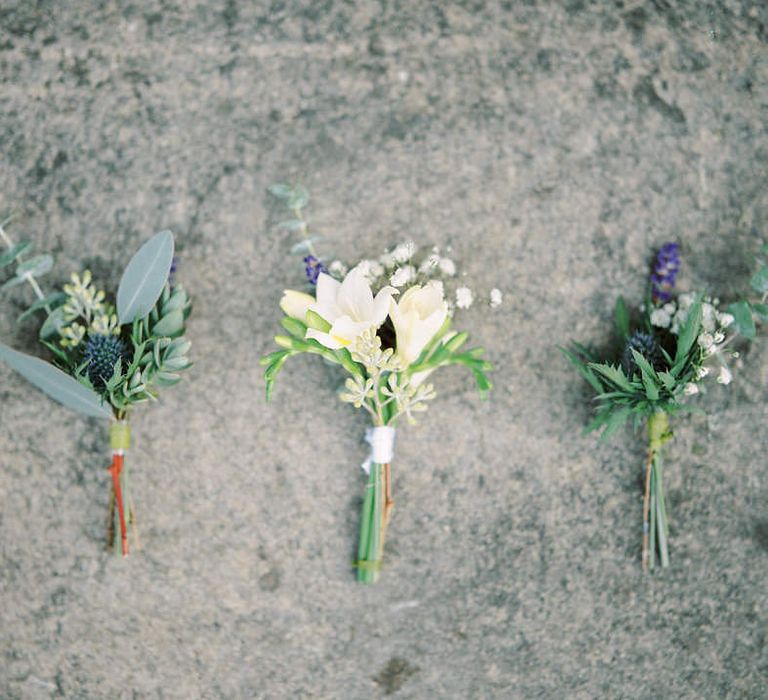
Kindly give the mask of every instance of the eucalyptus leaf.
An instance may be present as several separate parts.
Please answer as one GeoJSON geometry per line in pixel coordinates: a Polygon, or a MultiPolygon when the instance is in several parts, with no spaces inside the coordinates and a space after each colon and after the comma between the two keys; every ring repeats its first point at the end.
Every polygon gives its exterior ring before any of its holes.
{"type": "Polygon", "coordinates": [[[105,418],[110,419],[112,414],[99,395],[59,369],[49,363],[39,359],[16,351],[0,343],[0,358],[32,384],[55,400],[67,407],[90,417],[105,418]]]}
{"type": "Polygon", "coordinates": [[[14,245],[5,253],[0,258],[0,268],[4,267],[10,264],[31,247],[32,243],[29,241],[23,241],[14,245]]]}
{"type": "Polygon", "coordinates": [[[291,247],[290,252],[292,254],[301,254],[305,253],[310,252],[310,248],[317,242],[323,240],[323,236],[313,236],[296,244],[291,247]]]}
{"type": "Polygon", "coordinates": [[[156,337],[175,337],[184,331],[184,315],[182,310],[177,309],[167,314],[156,324],[152,327],[152,335],[156,337]]]}
{"type": "Polygon", "coordinates": [[[53,256],[49,254],[42,254],[20,263],[17,267],[16,272],[17,276],[22,277],[29,275],[35,277],[44,275],[52,269],[54,262],[53,256]]]}
{"type": "Polygon", "coordinates": [[[148,315],[161,295],[170,271],[174,250],[174,240],[170,231],[166,230],[157,234],[141,247],[128,263],[120,282],[117,295],[117,308],[120,325],[132,323],[134,319],[144,317],[148,315]]]}
{"type": "Polygon", "coordinates": [[[278,227],[288,230],[292,232],[299,231],[305,228],[306,223],[300,219],[290,219],[278,223],[278,227]]]}
{"type": "Polygon", "coordinates": [[[289,197],[287,204],[290,209],[302,209],[309,201],[310,197],[308,191],[300,187],[295,189],[289,197]]]}
{"type": "Polygon", "coordinates": [[[25,283],[26,278],[22,276],[17,276],[7,281],[0,287],[0,291],[8,289],[25,283]]]}
{"type": "Polygon", "coordinates": [[[734,318],[734,326],[741,335],[748,339],[753,339],[756,335],[756,327],[749,304],[745,301],[740,301],[730,305],[727,310],[734,318]]]}
{"type": "Polygon", "coordinates": [[[768,304],[756,303],[752,305],[753,312],[758,316],[760,320],[764,322],[768,322],[768,304]]]}
{"type": "Polygon", "coordinates": [[[268,186],[268,191],[274,196],[280,199],[288,199],[293,195],[294,191],[292,187],[288,184],[284,183],[276,183],[268,186]]]}

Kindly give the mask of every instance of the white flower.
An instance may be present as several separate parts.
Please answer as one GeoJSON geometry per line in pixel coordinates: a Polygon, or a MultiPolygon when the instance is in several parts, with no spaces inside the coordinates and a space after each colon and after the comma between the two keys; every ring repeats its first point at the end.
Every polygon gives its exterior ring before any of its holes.
{"type": "Polygon", "coordinates": [[[658,308],[653,310],[650,316],[650,321],[653,326],[664,328],[668,328],[672,320],[670,315],[665,308],[658,308]]]}
{"type": "Polygon", "coordinates": [[[448,276],[452,276],[456,274],[456,268],[455,264],[451,259],[447,258],[440,258],[439,263],[439,268],[442,274],[448,276]]]}
{"type": "Polygon", "coordinates": [[[693,293],[680,294],[677,300],[680,309],[688,309],[693,303],[695,297],[693,293]]]}
{"type": "Polygon", "coordinates": [[[715,311],[714,307],[708,303],[702,303],[702,318],[701,322],[703,330],[710,333],[714,331],[716,326],[715,311]]]}
{"type": "Polygon", "coordinates": [[[304,323],[307,311],[311,305],[315,303],[315,299],[311,295],[301,292],[293,290],[284,290],[283,296],[280,302],[280,307],[287,316],[298,319],[304,323]]]}
{"type": "Polygon", "coordinates": [[[419,273],[430,275],[438,266],[440,261],[439,255],[433,253],[428,256],[421,264],[419,267],[419,273]]]}
{"type": "Polygon", "coordinates": [[[500,289],[494,287],[490,292],[490,307],[495,308],[502,304],[503,299],[503,295],[500,289]]]}
{"type": "Polygon", "coordinates": [[[683,390],[685,395],[694,395],[699,393],[699,389],[694,383],[689,383],[685,385],[683,390]]]}
{"type": "Polygon", "coordinates": [[[703,350],[708,351],[713,345],[715,341],[713,335],[705,332],[699,335],[697,341],[699,345],[703,350]]]}
{"type": "Polygon", "coordinates": [[[721,328],[726,328],[730,326],[734,321],[734,316],[728,313],[718,313],[717,317],[721,328]]]}
{"type": "Polygon", "coordinates": [[[419,356],[424,348],[442,326],[447,316],[447,307],[440,287],[431,282],[422,287],[417,284],[407,290],[397,302],[391,299],[389,314],[395,328],[397,340],[397,355],[405,366],[412,364],[419,356]]]}
{"type": "Polygon", "coordinates": [[[414,279],[416,274],[415,268],[409,264],[405,266],[397,269],[394,274],[390,277],[390,284],[395,287],[402,287],[406,285],[414,279]]]}
{"type": "Polygon", "coordinates": [[[710,370],[706,367],[701,367],[697,370],[696,375],[697,379],[702,379],[708,376],[710,370]]]}
{"type": "Polygon", "coordinates": [[[675,312],[677,308],[675,303],[673,302],[668,302],[662,307],[661,307],[665,312],[671,316],[674,315],[675,312]]]}
{"type": "Polygon", "coordinates": [[[727,385],[731,383],[733,376],[731,372],[727,367],[723,366],[720,370],[719,374],[717,378],[717,382],[724,385],[727,385]]]}
{"type": "Polygon", "coordinates": [[[376,260],[369,260],[370,266],[369,271],[369,275],[375,279],[375,278],[379,277],[384,274],[384,267],[381,263],[376,260]]]}
{"type": "Polygon", "coordinates": [[[396,263],[404,263],[409,261],[415,253],[416,249],[415,243],[413,241],[409,241],[400,244],[392,251],[392,255],[396,263]]]}
{"type": "Polygon", "coordinates": [[[329,268],[330,272],[343,277],[347,273],[348,269],[346,265],[339,260],[335,260],[330,263],[329,268]]]}
{"type": "Polygon", "coordinates": [[[463,286],[456,290],[456,306],[461,309],[468,309],[472,304],[474,300],[473,294],[470,288],[463,286]]]}
{"type": "Polygon", "coordinates": [[[725,335],[721,332],[716,332],[713,337],[714,344],[718,344],[722,343],[725,339],[725,335]]]}
{"type": "Polygon", "coordinates": [[[381,289],[375,298],[362,270],[357,267],[350,271],[341,283],[324,273],[319,274],[317,285],[317,300],[309,308],[330,324],[331,328],[326,332],[308,328],[306,337],[313,338],[329,349],[337,349],[351,345],[358,337],[371,328],[378,328],[386,318],[391,297],[397,290],[388,286],[381,289]]]}

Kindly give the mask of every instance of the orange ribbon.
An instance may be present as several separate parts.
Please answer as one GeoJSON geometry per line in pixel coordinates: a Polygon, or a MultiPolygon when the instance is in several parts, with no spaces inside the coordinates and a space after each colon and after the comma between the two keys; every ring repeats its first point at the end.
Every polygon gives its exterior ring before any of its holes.
{"type": "Polygon", "coordinates": [[[120,480],[120,476],[123,466],[124,455],[114,452],[112,464],[109,470],[112,476],[114,492],[118,510],[122,548],[123,557],[128,555],[128,540],[123,501],[120,480]]]}

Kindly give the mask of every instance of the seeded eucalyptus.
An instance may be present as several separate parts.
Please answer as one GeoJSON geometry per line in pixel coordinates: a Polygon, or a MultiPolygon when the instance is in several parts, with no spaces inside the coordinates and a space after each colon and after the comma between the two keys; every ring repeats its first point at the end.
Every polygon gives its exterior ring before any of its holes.
{"type": "Polygon", "coordinates": [[[645,303],[636,318],[631,317],[623,298],[619,297],[615,309],[616,337],[620,345],[613,361],[602,361],[589,349],[577,343],[561,350],[595,392],[596,416],[584,431],[602,430],[601,441],[607,440],[630,421],[636,429],[646,424],[648,448],[644,482],[642,566],[644,570],[655,568],[657,560],[663,568],[669,565],[669,537],[667,511],[662,479],[662,446],[673,436],[669,417],[679,412],[695,410],[686,403],[690,397],[706,390],[705,378],[714,376],[719,384],[729,385],[733,377],[728,360],[739,356],[727,348],[739,332],[733,313],[719,309],[719,300],[699,294],[673,294],[681,261],[677,244],[669,243],[661,248],[654,262],[645,303]]]}
{"type": "Polygon", "coordinates": [[[170,279],[174,246],[172,234],[165,230],[149,240],[131,259],[122,276],[115,304],[108,300],[105,291],[94,287],[91,272],[73,273],[61,291],[44,297],[36,278],[49,271],[54,263],[52,257],[46,255],[24,260],[29,244],[14,244],[1,225],[0,235],[8,250],[0,259],[0,267],[16,264],[15,275],[3,285],[4,290],[28,281],[38,299],[18,320],[23,321],[40,311],[47,316],[40,329],[40,341],[53,355],[54,365],[20,353],[0,344],[0,358],[34,385],[65,406],[89,416],[112,418],[109,437],[114,457],[110,468],[113,486],[110,526],[110,540],[116,551],[128,554],[128,525],[134,525],[134,538],[138,545],[135,512],[129,491],[124,456],[130,445],[129,415],[134,405],[156,399],[161,388],[174,385],[181,379],[181,372],[192,366],[188,356],[191,343],[183,337],[192,305],[184,288],[170,279]]]}

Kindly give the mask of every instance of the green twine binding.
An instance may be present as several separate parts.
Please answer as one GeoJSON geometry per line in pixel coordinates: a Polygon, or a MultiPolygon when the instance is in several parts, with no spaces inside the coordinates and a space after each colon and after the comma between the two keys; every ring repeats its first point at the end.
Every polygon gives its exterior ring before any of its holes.
{"type": "Polygon", "coordinates": [[[366,571],[380,571],[382,567],[382,560],[379,559],[375,560],[353,560],[352,565],[354,567],[366,571]]]}

